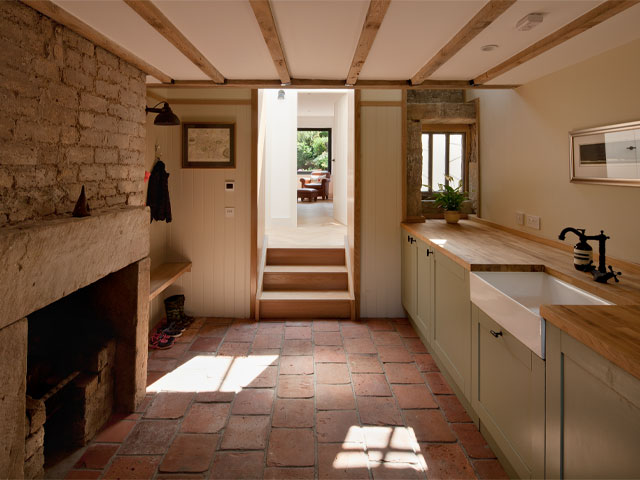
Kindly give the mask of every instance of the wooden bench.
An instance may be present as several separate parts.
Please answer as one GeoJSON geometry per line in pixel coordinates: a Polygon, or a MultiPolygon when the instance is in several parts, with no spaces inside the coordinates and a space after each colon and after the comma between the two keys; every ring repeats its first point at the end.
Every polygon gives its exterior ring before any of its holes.
{"type": "Polygon", "coordinates": [[[174,263],[166,263],[162,264],[151,272],[150,277],[150,289],[149,302],[157,296],[164,290],[172,284],[181,276],[185,273],[191,271],[192,266],[192,262],[178,262],[174,263]]]}

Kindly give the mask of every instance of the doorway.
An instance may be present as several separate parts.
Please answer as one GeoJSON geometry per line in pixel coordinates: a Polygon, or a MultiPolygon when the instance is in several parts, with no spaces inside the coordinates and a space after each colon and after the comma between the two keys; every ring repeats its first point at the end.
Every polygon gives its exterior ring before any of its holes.
{"type": "Polygon", "coordinates": [[[348,230],[348,209],[353,207],[353,202],[348,202],[348,192],[353,192],[353,175],[349,176],[349,165],[354,163],[354,91],[340,90],[260,90],[259,95],[259,133],[258,158],[260,177],[258,201],[258,230],[268,237],[270,247],[291,248],[343,248],[348,230]]]}

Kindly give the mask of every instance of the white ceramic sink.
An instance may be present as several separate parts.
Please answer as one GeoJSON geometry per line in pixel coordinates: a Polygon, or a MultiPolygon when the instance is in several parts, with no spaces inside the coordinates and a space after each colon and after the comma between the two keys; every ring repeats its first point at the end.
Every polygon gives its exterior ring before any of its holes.
{"type": "Polygon", "coordinates": [[[541,305],[610,305],[611,303],[543,272],[471,272],[470,277],[470,287],[471,301],[540,357],[545,359],[545,324],[539,313],[541,305]]]}

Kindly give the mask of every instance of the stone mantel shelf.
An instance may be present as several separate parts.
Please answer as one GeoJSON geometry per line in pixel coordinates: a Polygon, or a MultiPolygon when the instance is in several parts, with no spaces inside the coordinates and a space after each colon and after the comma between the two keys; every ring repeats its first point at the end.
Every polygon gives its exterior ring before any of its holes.
{"type": "Polygon", "coordinates": [[[1,228],[0,234],[0,329],[65,296],[135,262],[148,256],[150,247],[149,232],[149,212],[147,207],[127,207],[101,211],[84,218],[64,217],[1,228]]]}

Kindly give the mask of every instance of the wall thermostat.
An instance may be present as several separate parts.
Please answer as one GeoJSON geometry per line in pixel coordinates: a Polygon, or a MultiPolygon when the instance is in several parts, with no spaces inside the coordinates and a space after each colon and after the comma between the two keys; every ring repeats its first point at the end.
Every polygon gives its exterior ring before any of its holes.
{"type": "Polygon", "coordinates": [[[226,182],[225,180],[225,191],[234,191],[235,189],[235,181],[231,180],[227,180],[226,182]]]}

